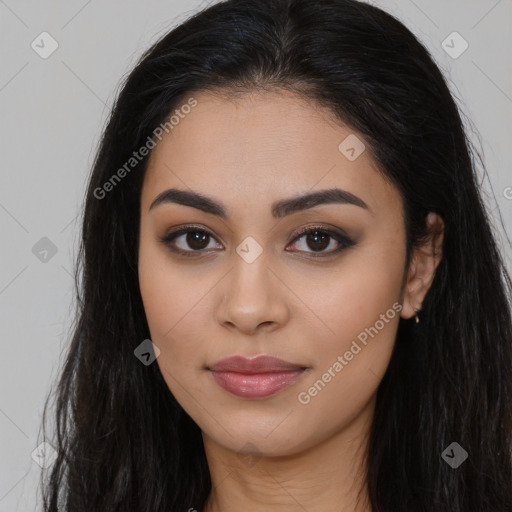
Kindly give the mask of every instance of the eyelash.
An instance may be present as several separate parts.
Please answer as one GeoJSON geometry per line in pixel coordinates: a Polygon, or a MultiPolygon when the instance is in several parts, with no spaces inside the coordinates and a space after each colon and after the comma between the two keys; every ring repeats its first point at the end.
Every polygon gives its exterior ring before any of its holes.
{"type": "MultiPolygon", "coordinates": [[[[336,241],[341,245],[336,249],[325,252],[301,251],[311,255],[312,258],[318,258],[331,256],[340,252],[345,249],[351,247],[357,243],[346,236],[321,226],[310,226],[297,233],[290,243],[295,243],[303,237],[309,234],[320,233],[328,236],[336,241]]],[[[192,226],[187,226],[171,232],[160,238],[160,242],[170,249],[174,253],[187,257],[200,257],[205,250],[195,250],[185,251],[172,246],[171,242],[181,235],[191,233],[198,233],[205,234],[215,239],[213,234],[203,228],[192,226]]]]}

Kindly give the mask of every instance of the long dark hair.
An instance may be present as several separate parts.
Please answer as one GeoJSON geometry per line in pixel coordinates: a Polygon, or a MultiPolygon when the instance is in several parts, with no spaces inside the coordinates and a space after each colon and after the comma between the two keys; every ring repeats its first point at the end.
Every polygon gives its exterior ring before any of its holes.
{"type": "Polygon", "coordinates": [[[148,139],[170,114],[196,92],[208,90],[240,92],[258,89],[285,88],[329,108],[341,121],[361,134],[384,176],[397,187],[403,198],[406,217],[407,257],[425,234],[425,218],[429,211],[439,214],[445,222],[442,258],[419,314],[420,322],[400,319],[395,348],[387,371],[379,386],[374,421],[370,435],[367,474],[371,502],[374,512],[492,512],[512,510],[512,326],[510,302],[511,281],[499,251],[478,187],[477,151],[473,149],[464,130],[461,115],[444,78],[428,52],[401,22],[378,8],[353,0],[226,0],[208,7],[165,35],[145,53],[124,82],[101,140],[86,194],[81,243],[76,271],[77,311],[72,338],[55,395],[56,460],[47,472],[43,495],[45,511],[109,511],[166,512],[202,509],[212,487],[200,429],[175,400],[155,363],[145,367],[134,355],[134,349],[150,336],[138,283],[138,240],[141,188],[148,157],[144,157],[120,182],[114,182],[104,198],[97,193],[148,139]],[[454,441],[470,456],[455,470],[440,455],[454,441]]]}

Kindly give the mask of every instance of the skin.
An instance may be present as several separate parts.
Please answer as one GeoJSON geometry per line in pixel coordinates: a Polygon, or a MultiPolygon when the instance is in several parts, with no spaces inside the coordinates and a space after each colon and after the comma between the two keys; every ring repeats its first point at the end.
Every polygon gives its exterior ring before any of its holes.
{"type": "Polygon", "coordinates": [[[330,112],[287,91],[249,92],[236,98],[202,92],[193,95],[198,104],[152,151],[142,190],[139,259],[140,288],[153,343],[162,351],[156,361],[173,395],[201,429],[213,486],[205,512],[258,511],[358,512],[369,511],[363,467],[378,385],[390,360],[400,318],[414,318],[430,285],[441,256],[442,220],[430,213],[431,238],[414,252],[409,269],[405,267],[405,232],[402,201],[398,190],[382,178],[367,148],[355,161],[349,161],[337,147],[353,130],[335,121],[330,112]],[[238,398],[216,384],[206,366],[236,353],[248,357],[268,355],[309,367],[296,383],[265,399],[238,398]],[[362,198],[369,210],[350,204],[324,204],[278,219],[271,217],[272,202],[310,192],[337,187],[362,198]],[[299,403],[298,394],[308,390],[348,350],[359,334],[378,320],[396,302],[403,307],[307,404],[299,403]],[[184,204],[164,203],[150,210],[151,203],[161,192],[171,187],[198,192],[224,203],[229,215],[224,219],[184,204]],[[183,234],[167,246],[158,239],[183,224],[195,224],[213,234],[191,258],[172,253],[170,245],[191,252],[195,251],[183,234]],[[317,225],[345,230],[356,244],[332,254],[339,244],[333,237],[323,246],[309,236],[295,237],[299,228],[317,225]],[[235,250],[250,235],[262,248],[260,256],[249,264],[235,250]]]}

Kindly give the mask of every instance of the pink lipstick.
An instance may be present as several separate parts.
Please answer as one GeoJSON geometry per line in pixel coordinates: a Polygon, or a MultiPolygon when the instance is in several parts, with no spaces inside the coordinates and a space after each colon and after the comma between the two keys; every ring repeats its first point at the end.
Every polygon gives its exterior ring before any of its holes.
{"type": "Polygon", "coordinates": [[[306,367],[268,356],[261,356],[250,359],[240,356],[233,356],[220,361],[208,368],[217,384],[234,395],[245,398],[265,398],[296,382],[304,372],[306,367]]]}

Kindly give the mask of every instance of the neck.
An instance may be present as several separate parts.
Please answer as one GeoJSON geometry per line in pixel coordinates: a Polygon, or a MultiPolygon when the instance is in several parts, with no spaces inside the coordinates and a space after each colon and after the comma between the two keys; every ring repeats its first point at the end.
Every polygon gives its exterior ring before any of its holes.
{"type": "Polygon", "coordinates": [[[233,512],[242,510],[246,512],[295,512],[302,509],[311,512],[371,512],[368,497],[365,470],[368,437],[373,411],[371,406],[345,428],[319,443],[290,455],[276,456],[259,454],[253,457],[235,452],[220,445],[203,433],[204,444],[212,482],[212,489],[203,512],[233,512]]]}

